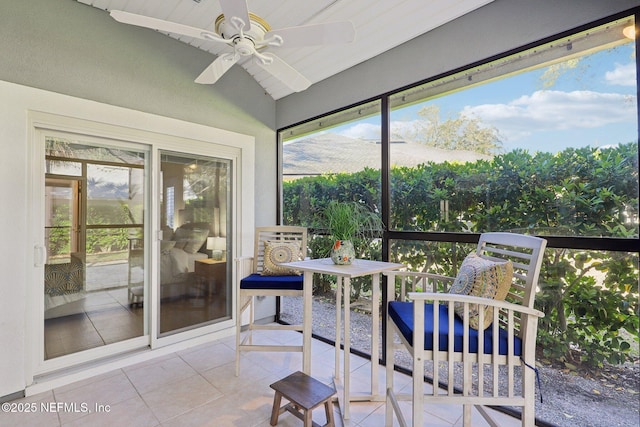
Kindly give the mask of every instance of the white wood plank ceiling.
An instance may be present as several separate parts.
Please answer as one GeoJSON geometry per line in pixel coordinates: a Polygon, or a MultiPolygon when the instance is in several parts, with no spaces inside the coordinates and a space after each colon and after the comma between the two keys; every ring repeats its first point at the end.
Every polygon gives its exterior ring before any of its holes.
{"type": "MultiPolygon", "coordinates": [[[[386,51],[484,5],[494,0],[286,0],[247,0],[249,10],[267,21],[272,29],[336,21],[352,21],[356,30],[356,39],[353,43],[297,48],[270,48],[273,52],[312,82],[316,83],[386,51]]],[[[218,0],[76,0],[82,3],[107,11],[119,10],[174,22],[190,26],[214,31],[214,22],[222,11],[218,0]]],[[[243,57],[235,66],[241,66],[276,100],[291,94],[292,90],[248,59],[243,57]]],[[[167,33],[167,35],[212,54],[212,61],[220,54],[233,50],[225,44],[167,33]]]]}

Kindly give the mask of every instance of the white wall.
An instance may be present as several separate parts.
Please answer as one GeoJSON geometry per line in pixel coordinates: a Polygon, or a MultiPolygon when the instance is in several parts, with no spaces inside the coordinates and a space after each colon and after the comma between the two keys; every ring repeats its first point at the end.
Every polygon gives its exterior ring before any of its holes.
{"type": "MultiPolygon", "coordinates": [[[[158,32],[117,23],[104,11],[69,0],[1,0],[0,5],[0,157],[0,223],[3,237],[0,251],[0,398],[21,391],[25,388],[26,332],[25,328],[27,274],[33,263],[32,242],[24,241],[28,225],[27,196],[27,110],[31,109],[101,121],[112,120],[118,124],[160,132],[189,132],[199,128],[200,140],[206,140],[219,129],[254,136],[252,167],[259,161],[253,179],[260,204],[255,204],[254,192],[243,194],[252,212],[246,220],[245,230],[253,230],[255,224],[272,224],[275,218],[276,194],[275,103],[243,69],[234,66],[216,85],[199,85],[192,82],[208,64],[215,59],[212,55],[185,45],[158,32]]],[[[253,238],[243,235],[245,255],[253,252],[253,238]]]]}
{"type": "Polygon", "coordinates": [[[282,128],[382,94],[520,47],[629,9],[640,6],[640,0],[495,0],[495,1],[385,53],[314,85],[303,92],[290,95],[276,102],[277,128],[282,128]]]}
{"type": "Polygon", "coordinates": [[[25,241],[27,227],[26,212],[26,203],[27,186],[26,171],[27,153],[24,145],[26,120],[24,113],[11,107],[12,100],[4,94],[0,94],[0,147],[3,151],[0,161],[0,191],[2,201],[0,205],[0,226],[3,236],[0,248],[0,319],[0,396],[24,389],[25,357],[25,344],[26,274],[28,262],[26,253],[27,241],[25,241]]]}

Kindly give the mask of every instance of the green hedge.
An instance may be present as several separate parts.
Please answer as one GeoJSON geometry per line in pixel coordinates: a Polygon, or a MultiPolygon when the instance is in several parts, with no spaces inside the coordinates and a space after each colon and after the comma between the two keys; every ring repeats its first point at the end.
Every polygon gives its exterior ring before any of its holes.
{"type": "MultiPolygon", "coordinates": [[[[638,238],[638,144],[630,143],[610,148],[570,148],[556,154],[517,150],[496,156],[492,159],[466,163],[428,163],[414,167],[396,167],[391,170],[391,211],[390,228],[396,230],[465,232],[510,231],[536,235],[585,236],[628,238],[638,238]]],[[[544,356],[557,361],[601,366],[604,362],[619,363],[630,358],[633,341],[638,342],[638,253],[547,248],[536,304],[547,315],[541,320],[538,343],[544,356]]],[[[323,257],[321,211],[330,200],[355,200],[377,211],[380,206],[380,172],[370,168],[356,173],[308,177],[283,183],[284,202],[283,209],[284,223],[310,226],[321,241],[310,244],[313,257],[323,257]]],[[[412,269],[429,268],[443,274],[454,274],[469,247],[455,243],[419,242],[394,242],[393,253],[412,269]]],[[[380,249],[374,242],[367,257],[379,257],[380,249]]],[[[324,279],[315,285],[325,291],[331,283],[324,279]]],[[[366,291],[366,283],[358,289],[366,291]]]]}

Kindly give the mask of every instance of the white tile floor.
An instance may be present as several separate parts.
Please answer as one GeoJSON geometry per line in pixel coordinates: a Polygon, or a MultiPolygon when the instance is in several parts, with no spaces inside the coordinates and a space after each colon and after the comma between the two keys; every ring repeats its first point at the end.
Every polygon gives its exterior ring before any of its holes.
{"type": "MultiPolygon", "coordinates": [[[[161,426],[165,427],[206,426],[269,426],[274,393],[269,385],[293,372],[301,369],[301,355],[297,353],[247,353],[242,356],[240,377],[234,376],[235,338],[229,338],[164,356],[12,402],[35,410],[30,413],[10,413],[0,410],[0,426],[161,426]]],[[[351,402],[351,419],[343,421],[338,406],[333,406],[337,426],[379,427],[384,425],[385,410],[384,402],[351,402]]],[[[312,377],[331,385],[334,362],[333,347],[314,339],[312,347],[312,377]]],[[[426,426],[462,426],[461,407],[449,405],[430,405],[425,410],[426,426]]],[[[370,370],[369,361],[352,355],[352,392],[367,390],[370,370]]],[[[268,339],[283,343],[301,340],[301,334],[277,332],[270,335],[268,339]]],[[[302,422],[289,413],[280,414],[278,426],[302,426],[302,422]]],[[[520,421],[499,413],[498,419],[501,426],[520,426],[520,421]]],[[[410,378],[396,372],[396,387],[410,387],[410,378]]],[[[321,407],[312,412],[314,420],[322,425],[327,420],[321,407]]],[[[380,368],[380,386],[384,387],[384,368],[380,368]]],[[[472,425],[488,425],[477,416],[472,425]]],[[[410,414],[410,404],[404,405],[406,417],[410,414]]]]}

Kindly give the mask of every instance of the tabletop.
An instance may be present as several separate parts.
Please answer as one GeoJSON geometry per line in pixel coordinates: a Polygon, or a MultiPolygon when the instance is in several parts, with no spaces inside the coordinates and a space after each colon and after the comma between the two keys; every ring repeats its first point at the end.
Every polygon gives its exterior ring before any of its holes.
{"type": "Polygon", "coordinates": [[[329,274],[352,278],[379,273],[384,271],[393,270],[404,267],[404,264],[379,261],[356,259],[349,265],[337,265],[329,258],[322,258],[320,259],[314,259],[284,263],[282,265],[302,271],[307,271],[316,273],[329,274]]]}

